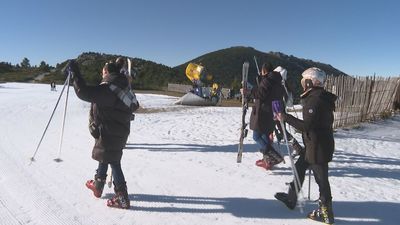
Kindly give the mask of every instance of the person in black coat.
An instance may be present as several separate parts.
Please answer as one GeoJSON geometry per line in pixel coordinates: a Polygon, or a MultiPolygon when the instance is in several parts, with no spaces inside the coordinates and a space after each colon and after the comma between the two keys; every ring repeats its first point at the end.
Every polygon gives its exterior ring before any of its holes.
{"type": "Polygon", "coordinates": [[[130,121],[132,112],[138,107],[138,103],[133,93],[130,89],[128,80],[125,75],[120,74],[120,68],[114,63],[106,63],[102,71],[102,82],[96,86],[88,86],[80,73],[77,63],[71,60],[66,67],[73,74],[73,83],[75,91],[78,97],[84,101],[91,102],[91,106],[89,116],[89,129],[91,134],[95,139],[95,143],[92,153],[92,158],[99,162],[94,180],[88,180],[86,185],[93,193],[97,199],[101,197],[107,175],[108,165],[112,167],[112,173],[114,180],[114,188],[116,195],[106,203],[112,207],[125,208],[129,208],[130,204],[128,196],[126,183],[121,166],[122,151],[126,144],[128,136],[130,132],[130,121]]]}
{"type": "MultiPolygon", "coordinates": [[[[302,111],[303,115],[303,120],[296,118],[291,115],[282,113],[278,118],[279,120],[284,121],[302,132],[302,136],[306,151],[301,153],[299,158],[296,163],[296,167],[301,185],[303,183],[306,170],[310,167],[312,170],[316,181],[319,187],[320,196],[319,199],[320,207],[307,215],[312,219],[318,220],[331,225],[334,221],[332,206],[332,201],[331,190],[328,178],[328,163],[332,160],[334,151],[333,123],[334,119],[335,102],[337,97],[333,94],[323,89],[326,73],[318,68],[313,67],[308,69],[303,72],[301,82],[304,92],[301,97],[303,107],[302,111]]],[[[297,194],[294,188],[294,183],[291,182],[288,193],[278,193],[274,196],[285,203],[288,208],[292,209],[296,206],[297,198],[297,194]]]]}
{"type": "Polygon", "coordinates": [[[253,138],[261,148],[260,151],[263,155],[263,159],[257,161],[257,165],[260,163],[265,165],[266,169],[270,169],[275,164],[283,160],[279,154],[273,149],[270,137],[274,130],[275,125],[275,121],[273,120],[272,101],[278,100],[282,101],[285,90],[282,85],[282,78],[279,72],[272,71],[272,64],[263,64],[261,71],[261,76],[258,77],[258,85],[252,88],[249,98],[254,98],[254,103],[250,117],[250,129],[253,130],[253,138]],[[274,152],[273,156],[280,159],[273,161],[272,157],[270,157],[272,152],[274,152]]]}

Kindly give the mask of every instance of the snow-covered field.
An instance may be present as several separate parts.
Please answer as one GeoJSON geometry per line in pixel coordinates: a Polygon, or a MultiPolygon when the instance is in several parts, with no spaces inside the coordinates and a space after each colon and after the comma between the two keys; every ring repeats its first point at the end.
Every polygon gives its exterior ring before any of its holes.
{"type": "MultiPolygon", "coordinates": [[[[250,132],[245,141],[245,150],[242,164],[235,163],[241,115],[241,108],[176,106],[172,104],[177,98],[162,95],[138,94],[139,101],[144,109],[161,109],[150,113],[137,114],[131,128],[131,132],[122,161],[122,165],[127,182],[131,205],[129,210],[110,209],[105,205],[106,199],[112,196],[113,190],[105,186],[104,197],[96,200],[83,183],[93,177],[98,163],[90,158],[93,141],[87,127],[89,104],[78,99],[70,89],[65,129],[61,153],[58,149],[61,129],[63,107],[65,102],[63,97],[35,158],[37,160],[30,165],[30,159],[33,155],[62,88],[55,92],[50,92],[50,85],[13,83],[2,83],[0,89],[0,224],[138,224],[205,225],[209,224],[240,225],[254,224],[289,225],[320,224],[305,218],[306,214],[297,209],[291,212],[273,197],[275,192],[287,190],[285,183],[292,179],[289,163],[282,164],[272,171],[265,171],[253,165],[260,157],[250,132]],[[52,160],[59,157],[64,161],[58,163],[52,160]]],[[[400,116],[391,119],[362,125],[354,130],[339,130],[335,133],[336,149],[334,160],[330,165],[330,181],[332,187],[336,224],[376,224],[395,225],[400,223],[400,116]]],[[[318,189],[312,178],[311,187],[311,200],[318,199],[318,189]]],[[[316,203],[308,200],[303,211],[307,212],[316,207],[316,203]]],[[[308,188],[308,177],[303,190],[307,198],[308,188]]],[[[300,134],[294,135],[300,140],[300,134]]]]}

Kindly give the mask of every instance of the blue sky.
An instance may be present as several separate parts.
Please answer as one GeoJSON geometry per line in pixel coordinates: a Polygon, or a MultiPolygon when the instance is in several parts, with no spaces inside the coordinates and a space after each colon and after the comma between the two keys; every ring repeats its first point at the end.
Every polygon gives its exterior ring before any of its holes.
{"type": "Polygon", "coordinates": [[[365,76],[369,75],[394,76],[400,75],[400,1],[376,0],[246,0],[204,0],[200,1],[184,0],[115,0],[111,1],[99,0],[10,0],[2,1],[0,17],[2,31],[0,35],[0,61],[20,63],[24,57],[28,58],[32,65],[37,65],[43,60],[51,65],[76,57],[83,52],[89,51],[138,57],[171,66],[179,65],[203,54],[213,51],[234,46],[250,46],[263,52],[278,51],[286,54],[330,64],[348,74],[365,76]]]}

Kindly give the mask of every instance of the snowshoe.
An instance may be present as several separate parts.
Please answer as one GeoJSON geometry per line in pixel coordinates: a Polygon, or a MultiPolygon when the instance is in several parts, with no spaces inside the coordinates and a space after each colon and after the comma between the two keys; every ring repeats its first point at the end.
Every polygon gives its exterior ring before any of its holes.
{"type": "Polygon", "coordinates": [[[309,213],[307,217],[310,219],[321,222],[327,224],[334,224],[334,218],[332,210],[331,203],[324,205],[320,203],[320,205],[318,209],[316,209],[309,213]]]}
{"type": "Polygon", "coordinates": [[[86,187],[91,190],[92,190],[94,195],[96,198],[100,198],[102,194],[105,183],[105,180],[103,180],[99,178],[98,178],[94,180],[88,180],[86,183],[86,187]]]}
{"type": "Polygon", "coordinates": [[[279,192],[275,194],[274,197],[278,200],[284,203],[287,207],[288,208],[292,210],[296,207],[296,203],[295,201],[291,201],[289,198],[288,194],[283,192],[279,192]]]}

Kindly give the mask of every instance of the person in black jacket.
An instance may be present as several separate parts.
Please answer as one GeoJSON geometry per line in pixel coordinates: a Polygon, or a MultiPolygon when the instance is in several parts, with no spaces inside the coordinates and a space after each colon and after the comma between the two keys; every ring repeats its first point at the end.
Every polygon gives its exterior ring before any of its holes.
{"type": "Polygon", "coordinates": [[[128,80],[125,75],[120,74],[120,68],[114,63],[106,63],[102,71],[102,82],[96,86],[88,86],[80,73],[79,68],[76,62],[71,60],[66,67],[66,71],[69,71],[73,77],[73,83],[75,91],[78,97],[83,100],[91,103],[89,118],[89,128],[90,132],[95,139],[95,143],[92,153],[92,158],[99,162],[97,170],[93,180],[87,180],[86,187],[93,191],[94,196],[98,198],[101,197],[107,175],[108,165],[111,165],[114,184],[115,196],[107,201],[107,205],[111,207],[124,208],[126,209],[130,207],[130,202],[128,196],[126,182],[121,167],[122,151],[126,144],[128,136],[130,132],[130,120],[132,112],[137,109],[138,103],[134,94],[130,89],[128,80]]]}
{"type": "MultiPolygon", "coordinates": [[[[288,114],[280,114],[278,117],[279,120],[284,121],[302,132],[302,136],[305,147],[305,152],[302,152],[296,164],[296,168],[299,176],[300,183],[302,184],[304,180],[304,176],[307,168],[311,168],[319,188],[320,195],[319,200],[319,208],[309,213],[308,217],[315,220],[321,221],[328,224],[334,224],[334,217],[332,207],[332,201],[331,190],[328,178],[328,163],[333,159],[334,145],[333,130],[332,126],[334,119],[335,102],[337,97],[333,94],[324,90],[325,72],[315,67],[305,70],[302,74],[302,78],[301,82],[304,92],[301,96],[303,108],[302,110],[303,116],[303,120],[298,119],[288,114]]],[[[286,204],[289,209],[294,209],[297,201],[297,194],[294,188],[294,183],[291,182],[288,193],[277,193],[275,197],[286,204]]]]}
{"type": "Polygon", "coordinates": [[[254,103],[250,117],[250,129],[253,130],[253,138],[261,148],[260,151],[263,155],[263,159],[257,161],[256,164],[267,169],[271,169],[273,165],[279,163],[284,160],[281,155],[272,147],[272,143],[271,136],[274,130],[275,122],[273,119],[272,105],[272,101],[277,100],[283,101],[284,90],[282,84],[282,78],[279,72],[273,71],[272,65],[264,63],[261,70],[261,76],[258,77],[258,85],[252,88],[249,98],[254,98],[254,103]]]}

